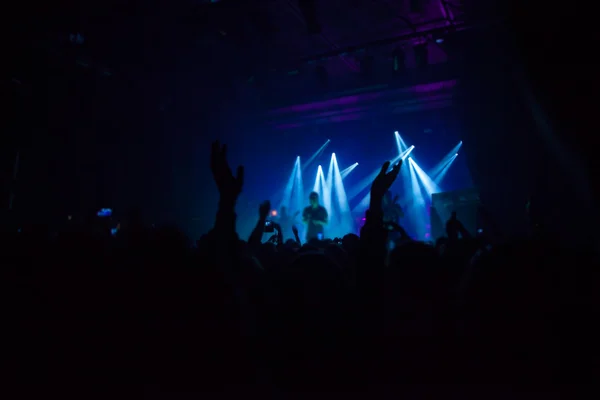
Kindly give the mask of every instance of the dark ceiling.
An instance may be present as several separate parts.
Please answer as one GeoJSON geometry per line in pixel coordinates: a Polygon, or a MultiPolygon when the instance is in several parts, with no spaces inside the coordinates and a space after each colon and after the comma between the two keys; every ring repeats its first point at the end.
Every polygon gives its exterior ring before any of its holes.
{"type": "Polygon", "coordinates": [[[413,46],[425,43],[433,47],[429,62],[443,62],[448,55],[444,44],[436,43],[449,34],[470,27],[465,21],[461,0],[358,0],[182,0],[174,1],[87,2],[83,5],[76,1],[61,2],[60,6],[19,3],[22,12],[11,13],[4,37],[10,53],[9,73],[3,77],[5,82],[17,80],[23,83],[49,59],[92,71],[101,77],[142,75],[147,82],[164,82],[167,75],[178,74],[185,77],[187,73],[220,75],[235,83],[259,84],[289,76],[313,73],[315,68],[324,68],[331,79],[348,82],[360,76],[367,62],[377,65],[368,69],[390,69],[394,48],[407,52],[406,63],[410,65],[413,46]]]}
{"type": "MultiPolygon", "coordinates": [[[[437,28],[445,28],[450,31],[464,24],[461,20],[463,15],[457,2],[452,5],[441,0],[402,1],[384,0],[332,0],[328,1],[308,0],[266,0],[253,3],[232,0],[219,2],[213,6],[222,18],[217,24],[223,24],[221,30],[230,35],[232,40],[252,51],[263,52],[267,64],[272,67],[278,67],[287,64],[294,68],[301,61],[317,60],[322,59],[321,55],[333,56],[347,53],[349,64],[353,64],[352,56],[359,50],[375,51],[384,44],[376,42],[383,39],[398,38],[420,32],[421,34],[413,38],[413,42],[423,40],[428,32],[437,28]],[[311,13],[307,4],[312,4],[314,11],[311,13]]],[[[359,65],[346,65],[352,70],[358,69],[359,65]]]]}

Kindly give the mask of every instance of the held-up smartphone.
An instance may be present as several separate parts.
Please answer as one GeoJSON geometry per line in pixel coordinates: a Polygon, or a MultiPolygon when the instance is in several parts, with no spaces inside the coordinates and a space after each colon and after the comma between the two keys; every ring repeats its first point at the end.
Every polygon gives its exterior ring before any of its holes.
{"type": "Polygon", "coordinates": [[[274,226],[272,222],[273,221],[267,221],[265,222],[264,231],[266,233],[273,233],[274,231],[274,226]]]}
{"type": "Polygon", "coordinates": [[[318,240],[323,240],[323,235],[322,233],[318,233],[317,236],[318,240]]]}

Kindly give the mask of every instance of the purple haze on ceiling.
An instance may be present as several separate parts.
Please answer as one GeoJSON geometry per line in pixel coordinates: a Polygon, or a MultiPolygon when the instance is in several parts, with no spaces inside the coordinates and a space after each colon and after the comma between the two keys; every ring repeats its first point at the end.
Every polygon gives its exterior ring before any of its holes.
{"type": "Polygon", "coordinates": [[[312,111],[335,108],[341,106],[354,104],[356,105],[378,99],[381,99],[387,96],[393,96],[408,93],[431,94],[439,91],[451,89],[457,84],[455,79],[446,81],[417,85],[406,88],[392,90],[378,91],[378,92],[347,96],[316,102],[291,106],[274,110],[269,113],[274,114],[294,113],[312,111]]]}

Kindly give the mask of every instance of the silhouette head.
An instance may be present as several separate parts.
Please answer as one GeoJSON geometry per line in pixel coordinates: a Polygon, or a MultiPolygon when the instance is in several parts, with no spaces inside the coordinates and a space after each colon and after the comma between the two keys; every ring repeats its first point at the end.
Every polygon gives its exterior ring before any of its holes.
{"type": "Polygon", "coordinates": [[[311,206],[316,207],[319,203],[319,196],[317,192],[311,192],[309,196],[309,201],[311,206]]]}
{"type": "Polygon", "coordinates": [[[451,219],[455,220],[456,219],[457,219],[456,211],[453,211],[451,214],[451,219]]]}

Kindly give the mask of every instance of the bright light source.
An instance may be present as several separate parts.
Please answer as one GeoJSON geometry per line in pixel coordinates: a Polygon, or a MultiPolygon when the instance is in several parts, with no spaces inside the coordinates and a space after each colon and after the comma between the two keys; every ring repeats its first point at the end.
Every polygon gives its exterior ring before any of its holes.
{"type": "Polygon", "coordinates": [[[455,156],[458,156],[458,153],[456,153],[455,156]]]}
{"type": "Polygon", "coordinates": [[[273,217],[277,216],[277,212],[276,210],[272,210],[271,212],[271,216],[273,216],[273,217]]]}
{"type": "Polygon", "coordinates": [[[340,172],[342,179],[346,179],[344,178],[351,173],[358,165],[358,163],[354,163],[348,167],[340,171],[340,172]]]}
{"type": "Polygon", "coordinates": [[[332,153],[332,157],[335,157],[335,153],[332,153]]]}
{"type": "Polygon", "coordinates": [[[422,169],[414,160],[410,160],[410,164],[412,168],[416,174],[430,199],[432,194],[441,192],[438,186],[422,169]]]}
{"type": "Polygon", "coordinates": [[[399,132],[397,131],[393,132],[396,134],[399,134],[399,132]]]}

